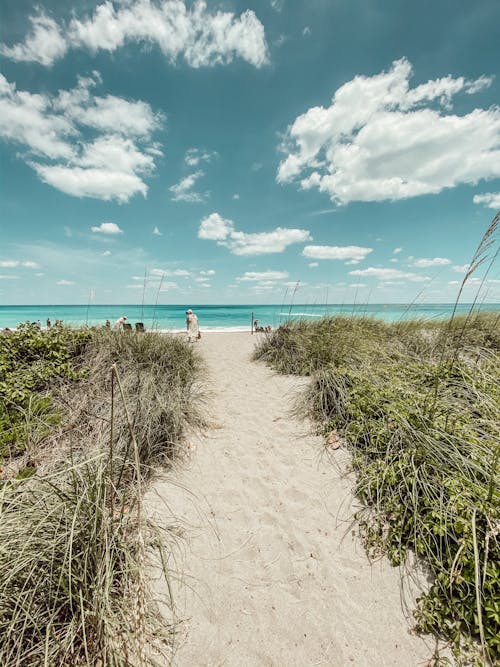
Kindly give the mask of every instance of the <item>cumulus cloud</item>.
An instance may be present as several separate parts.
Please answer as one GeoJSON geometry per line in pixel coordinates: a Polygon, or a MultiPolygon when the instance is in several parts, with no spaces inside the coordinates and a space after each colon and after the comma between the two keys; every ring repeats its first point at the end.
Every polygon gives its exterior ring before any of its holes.
{"type": "Polygon", "coordinates": [[[64,279],[62,279],[56,282],[56,284],[60,286],[68,286],[76,284],[73,282],[75,281],[71,281],[64,279]]]}
{"type": "Polygon", "coordinates": [[[62,33],[61,29],[53,19],[42,12],[40,14],[29,17],[31,25],[31,31],[22,44],[17,44],[11,47],[4,45],[0,45],[0,53],[5,56],[15,61],[21,61],[38,62],[43,65],[48,66],[52,65],[54,61],[64,56],[67,50],[67,43],[65,38],[62,33]]]}
{"type": "Polygon", "coordinates": [[[483,76],[474,81],[448,76],[411,88],[409,83],[412,72],[411,64],[404,58],[393,63],[390,70],[370,77],[358,76],[341,86],[335,93],[329,106],[312,107],[296,118],[287,131],[282,147],[286,155],[278,167],[277,182],[284,183],[298,181],[302,189],[314,188],[326,193],[336,202],[397,200],[425,194],[435,193],[462,183],[476,183],[481,180],[500,176],[500,110],[497,106],[486,110],[478,109],[461,116],[450,112],[453,97],[462,91],[471,94],[491,85],[491,78],[483,76]]]}
{"type": "Polygon", "coordinates": [[[100,233],[108,235],[113,235],[122,234],[123,230],[115,223],[111,222],[105,222],[97,226],[92,226],[91,231],[95,233],[100,233]]]}
{"type": "Polygon", "coordinates": [[[198,203],[203,201],[208,197],[208,193],[203,194],[195,191],[193,189],[197,181],[204,176],[204,171],[199,170],[191,174],[180,180],[180,182],[168,188],[173,195],[172,198],[173,201],[181,201],[193,203],[198,203]]]}
{"type": "Polygon", "coordinates": [[[435,258],[429,258],[411,259],[410,265],[417,268],[426,268],[436,266],[445,266],[451,264],[451,260],[445,258],[437,257],[435,258]]]}
{"type": "Polygon", "coordinates": [[[232,220],[222,218],[218,213],[212,213],[201,221],[198,233],[199,238],[207,240],[215,240],[217,244],[228,248],[235,255],[254,255],[283,252],[288,246],[297,243],[302,243],[312,239],[308,230],[284,228],[279,227],[270,232],[248,233],[237,231],[232,220]]]}
{"type": "Polygon", "coordinates": [[[156,236],[162,236],[162,234],[158,227],[159,226],[155,226],[153,230],[152,234],[156,236]]]}
{"type": "Polygon", "coordinates": [[[482,204],[489,208],[496,209],[500,209],[500,192],[496,193],[486,193],[473,196],[473,204],[482,204]]]}
{"type": "MultiPolygon", "coordinates": [[[[151,276],[164,277],[170,277],[174,276],[179,277],[189,277],[192,272],[186,269],[162,269],[154,268],[149,272],[151,276]]],[[[138,279],[140,280],[144,278],[139,277],[135,278],[133,279],[138,279]]]]}
{"type": "Polygon", "coordinates": [[[213,151],[209,151],[197,148],[191,148],[186,151],[184,160],[185,164],[191,167],[195,167],[204,162],[209,163],[213,159],[218,156],[217,152],[213,151]]]}
{"type": "Polygon", "coordinates": [[[230,12],[208,10],[205,0],[198,0],[189,6],[182,0],[137,0],[133,2],[113,2],[109,0],[96,6],[92,14],[85,17],[74,17],[66,24],[59,24],[43,13],[30,17],[32,28],[23,43],[11,46],[1,45],[0,53],[16,61],[32,61],[49,66],[71,49],[82,48],[95,54],[99,51],[113,52],[128,43],[151,44],[158,46],[169,62],[174,63],[180,55],[193,68],[231,63],[234,58],[240,58],[256,67],[261,67],[268,62],[268,51],[264,27],[252,10],[246,10],[239,17],[230,12]]]}
{"type": "Polygon", "coordinates": [[[253,282],[272,281],[285,280],[289,277],[289,273],[285,271],[268,270],[261,272],[246,272],[235,280],[242,282],[253,282]]]}
{"type": "Polygon", "coordinates": [[[319,263],[317,262],[311,262],[307,265],[311,268],[315,268],[319,266],[319,263]]]}
{"type": "Polygon", "coordinates": [[[356,246],[331,246],[309,245],[304,247],[302,254],[307,258],[316,259],[324,259],[345,260],[346,263],[353,264],[358,263],[374,250],[372,248],[368,248],[356,246]]]}
{"type": "Polygon", "coordinates": [[[36,269],[40,268],[40,264],[36,262],[28,260],[0,260],[0,268],[25,268],[36,269]]]}
{"type": "Polygon", "coordinates": [[[465,274],[468,270],[470,268],[470,264],[468,263],[467,263],[463,265],[454,265],[452,268],[454,272],[465,274]]]}
{"type": "Polygon", "coordinates": [[[365,269],[358,269],[349,271],[350,275],[369,277],[377,278],[385,281],[403,279],[418,282],[425,282],[430,280],[429,277],[413,273],[390,268],[382,268],[370,267],[365,269]]]}
{"type": "Polygon", "coordinates": [[[92,94],[92,89],[100,83],[100,76],[95,71],[91,77],[80,77],[75,88],[68,90],[60,90],[56,95],[38,94],[17,90],[16,86],[0,74],[0,138],[23,146],[26,151],[20,155],[36,172],[42,181],[72,196],[88,197],[125,202],[133,195],[139,193],[146,196],[148,188],[143,179],[155,170],[155,158],[162,154],[157,143],[152,140],[152,133],[161,127],[164,121],[163,115],[154,112],[146,102],[130,101],[110,95],[100,97],[92,94]],[[91,130],[94,138],[85,140],[84,130],[91,130]]]}
{"type": "Polygon", "coordinates": [[[397,247],[393,249],[393,254],[398,254],[402,252],[403,248],[401,247],[397,247]]]}

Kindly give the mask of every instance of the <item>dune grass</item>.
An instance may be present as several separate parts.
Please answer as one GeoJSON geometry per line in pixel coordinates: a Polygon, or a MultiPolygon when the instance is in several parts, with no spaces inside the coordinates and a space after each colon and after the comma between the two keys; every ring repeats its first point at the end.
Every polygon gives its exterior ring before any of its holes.
{"type": "Polygon", "coordinates": [[[403,563],[410,549],[424,559],[434,580],[429,591],[420,597],[415,615],[418,629],[450,639],[458,655],[465,656],[464,635],[480,642],[484,665],[500,660],[500,367],[499,315],[483,313],[442,322],[409,321],[391,324],[368,318],[331,317],[315,323],[300,321],[286,323],[256,346],[255,356],[281,372],[312,376],[312,380],[300,408],[315,418],[326,435],[336,430],[352,453],[352,465],[356,473],[356,492],[365,504],[358,517],[369,553],[386,553],[393,564],[403,563]]]}
{"type": "MultiPolygon", "coordinates": [[[[165,622],[145,575],[151,549],[157,549],[167,577],[169,535],[161,532],[144,514],[141,503],[148,479],[177,455],[186,426],[201,424],[200,405],[201,359],[180,339],[152,334],[138,335],[93,330],[72,360],[79,373],[71,379],[61,374],[51,376],[50,391],[51,409],[60,416],[35,444],[26,442],[35,472],[29,479],[7,479],[0,488],[0,661],[1,667],[92,665],[166,665],[170,659],[171,639],[176,626],[165,622]]],[[[32,416],[32,432],[38,433],[32,416]]]]}

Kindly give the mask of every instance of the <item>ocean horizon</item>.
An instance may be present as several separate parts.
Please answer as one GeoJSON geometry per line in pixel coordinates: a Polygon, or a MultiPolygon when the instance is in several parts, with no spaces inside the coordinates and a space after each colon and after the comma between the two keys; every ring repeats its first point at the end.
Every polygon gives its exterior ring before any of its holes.
{"type": "MultiPolygon", "coordinates": [[[[113,324],[120,316],[125,316],[132,325],[142,321],[147,329],[171,331],[183,330],[185,326],[185,310],[190,307],[197,313],[201,328],[207,331],[250,331],[252,315],[264,326],[269,325],[274,328],[288,319],[307,318],[319,318],[330,315],[369,316],[388,321],[395,321],[414,318],[421,319],[443,319],[452,315],[455,304],[451,303],[417,304],[346,304],[286,304],[214,305],[192,304],[164,305],[139,304],[77,305],[52,305],[48,304],[0,306],[0,328],[15,328],[19,323],[39,321],[44,328],[48,317],[52,324],[57,320],[61,320],[69,326],[95,326],[104,325],[107,318],[113,324]]],[[[500,313],[500,303],[474,305],[475,310],[500,313]]],[[[457,305],[456,314],[467,314],[473,306],[470,302],[457,305]]]]}

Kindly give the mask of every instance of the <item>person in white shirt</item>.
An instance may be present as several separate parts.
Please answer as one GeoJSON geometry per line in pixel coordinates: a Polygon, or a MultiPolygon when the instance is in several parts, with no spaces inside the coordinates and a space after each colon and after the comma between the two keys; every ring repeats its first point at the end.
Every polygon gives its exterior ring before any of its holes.
{"type": "Polygon", "coordinates": [[[187,309],[186,314],[187,338],[188,342],[192,342],[196,340],[200,337],[199,331],[199,327],[197,315],[193,313],[192,309],[187,309]]]}
{"type": "Polygon", "coordinates": [[[114,327],[115,329],[119,329],[123,328],[123,325],[127,319],[127,317],[123,316],[119,318],[118,319],[115,323],[114,327]]]}

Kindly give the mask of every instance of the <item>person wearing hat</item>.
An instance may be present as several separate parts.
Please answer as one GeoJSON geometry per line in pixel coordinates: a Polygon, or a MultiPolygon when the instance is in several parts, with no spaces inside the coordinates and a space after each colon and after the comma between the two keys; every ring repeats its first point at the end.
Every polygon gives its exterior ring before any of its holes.
{"type": "Polygon", "coordinates": [[[191,309],[187,309],[186,314],[187,338],[188,342],[192,342],[200,338],[200,336],[197,314],[196,316],[191,309]]]}
{"type": "Polygon", "coordinates": [[[114,328],[117,329],[122,329],[123,327],[123,325],[127,319],[127,317],[123,316],[119,318],[118,319],[115,323],[114,328]]]}

